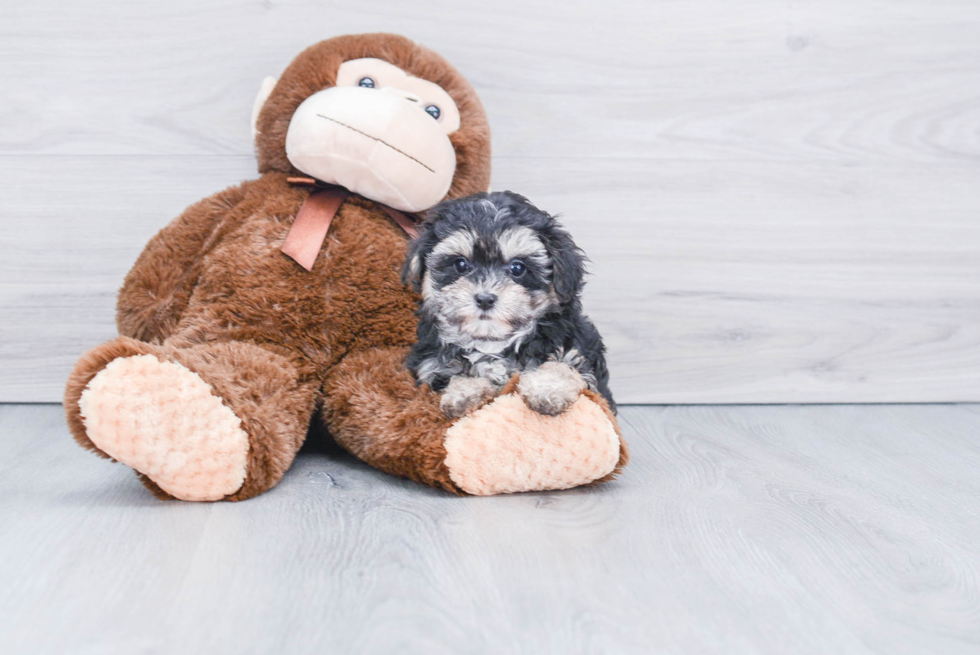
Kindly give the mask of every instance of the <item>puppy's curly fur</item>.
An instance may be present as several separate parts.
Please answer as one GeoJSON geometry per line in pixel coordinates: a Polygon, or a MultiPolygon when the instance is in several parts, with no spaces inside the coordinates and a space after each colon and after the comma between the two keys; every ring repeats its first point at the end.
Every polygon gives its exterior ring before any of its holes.
{"type": "Polygon", "coordinates": [[[411,244],[402,279],[414,285],[423,298],[418,314],[418,339],[406,362],[418,383],[426,383],[443,394],[443,411],[452,416],[464,414],[497,391],[514,373],[521,373],[520,393],[534,410],[551,415],[560,414],[587,387],[600,393],[615,412],[615,405],[609,388],[603,341],[594,325],[583,313],[580,298],[585,276],[585,256],[555,219],[514,192],[483,193],[439,204],[430,211],[419,237],[411,244]]]}

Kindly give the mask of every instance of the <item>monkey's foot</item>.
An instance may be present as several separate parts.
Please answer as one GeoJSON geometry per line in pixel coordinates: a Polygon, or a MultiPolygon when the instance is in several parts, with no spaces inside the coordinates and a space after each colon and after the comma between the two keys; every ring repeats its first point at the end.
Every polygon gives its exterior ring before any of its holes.
{"type": "Polygon", "coordinates": [[[245,479],[249,441],[238,417],[212,391],[211,386],[195,373],[178,363],[161,361],[153,355],[137,355],[113,360],[91,380],[81,395],[79,407],[88,437],[100,450],[148,477],[167,493],[184,500],[207,501],[219,500],[240,489],[245,479]]]}
{"type": "Polygon", "coordinates": [[[445,462],[452,480],[463,491],[477,496],[513,492],[566,489],[594,482],[611,475],[619,463],[625,463],[626,452],[621,452],[621,441],[613,420],[600,405],[586,394],[582,395],[558,416],[547,416],[529,408],[516,392],[501,396],[453,424],[447,431],[444,443],[447,454],[445,462]]]}

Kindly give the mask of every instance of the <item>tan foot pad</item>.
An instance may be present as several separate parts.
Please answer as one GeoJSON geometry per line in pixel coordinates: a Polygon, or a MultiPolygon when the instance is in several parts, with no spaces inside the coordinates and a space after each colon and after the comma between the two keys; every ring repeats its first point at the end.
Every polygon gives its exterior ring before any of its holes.
{"type": "Polygon", "coordinates": [[[93,378],[81,395],[79,406],[88,436],[95,445],[107,454],[151,478],[160,488],[179,499],[201,501],[218,500],[238,490],[244,483],[249,442],[238,417],[213,394],[209,385],[195,373],[178,363],[162,362],[151,354],[115,359],[93,378]]]}
{"type": "Polygon", "coordinates": [[[552,417],[542,415],[528,408],[515,393],[500,397],[473,413],[459,420],[447,430],[445,444],[447,453],[446,462],[452,480],[465,492],[476,495],[489,495],[514,492],[565,489],[585,484],[604,477],[613,471],[619,459],[619,438],[612,423],[604,412],[594,401],[582,396],[560,415],[552,417]]]}

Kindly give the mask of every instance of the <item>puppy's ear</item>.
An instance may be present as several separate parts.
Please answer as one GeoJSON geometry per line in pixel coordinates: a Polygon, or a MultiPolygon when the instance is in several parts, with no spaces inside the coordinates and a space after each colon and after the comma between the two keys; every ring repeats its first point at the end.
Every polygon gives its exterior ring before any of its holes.
{"type": "Polygon", "coordinates": [[[425,265],[424,261],[425,257],[422,246],[423,240],[421,236],[415,239],[409,244],[408,255],[403,267],[401,277],[403,284],[410,285],[414,288],[416,292],[420,291],[421,285],[421,280],[424,273],[425,265]]]}
{"type": "Polygon", "coordinates": [[[402,282],[413,287],[416,292],[421,291],[421,284],[426,268],[426,259],[436,244],[437,239],[431,226],[423,225],[419,236],[410,242],[408,249],[407,258],[402,270],[402,282]]]}
{"type": "Polygon", "coordinates": [[[562,306],[566,305],[578,297],[584,285],[585,266],[586,258],[582,250],[576,246],[570,235],[562,228],[556,226],[541,231],[540,236],[552,261],[553,273],[553,285],[556,294],[562,306]]]}

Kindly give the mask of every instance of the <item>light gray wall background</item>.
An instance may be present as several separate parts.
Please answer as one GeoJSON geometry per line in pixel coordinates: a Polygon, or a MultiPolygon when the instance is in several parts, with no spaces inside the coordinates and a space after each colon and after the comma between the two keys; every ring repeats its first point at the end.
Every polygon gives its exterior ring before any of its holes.
{"type": "Polygon", "coordinates": [[[262,77],[277,74],[308,44],[341,33],[394,30],[440,51],[472,81],[484,100],[494,132],[494,188],[518,190],[563,218],[595,264],[585,303],[608,341],[615,393],[625,403],[980,401],[980,4],[974,0],[665,1],[461,2],[444,1],[266,2],[2,0],[0,15],[0,401],[58,401],[72,363],[87,348],[114,336],[114,293],[147,239],[191,202],[256,174],[247,118],[262,77]]]}

